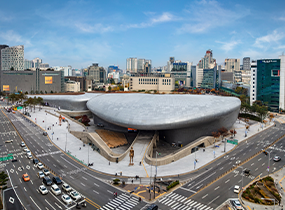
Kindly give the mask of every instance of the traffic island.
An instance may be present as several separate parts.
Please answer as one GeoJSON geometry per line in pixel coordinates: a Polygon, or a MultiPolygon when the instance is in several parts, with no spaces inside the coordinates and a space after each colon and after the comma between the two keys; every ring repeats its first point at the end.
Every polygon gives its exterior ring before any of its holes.
{"type": "Polygon", "coordinates": [[[274,205],[274,204],[278,205],[281,201],[281,197],[277,189],[273,178],[269,176],[257,181],[250,185],[247,189],[243,191],[242,196],[243,199],[250,202],[263,205],[274,205]]]}

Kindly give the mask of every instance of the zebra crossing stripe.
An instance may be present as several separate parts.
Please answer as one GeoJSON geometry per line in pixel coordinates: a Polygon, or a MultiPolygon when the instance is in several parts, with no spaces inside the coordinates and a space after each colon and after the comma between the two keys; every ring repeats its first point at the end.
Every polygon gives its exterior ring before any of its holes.
{"type": "Polygon", "coordinates": [[[198,202],[194,201],[194,203],[190,204],[191,208],[193,206],[194,208],[194,205],[198,202]]]}
{"type": "Polygon", "coordinates": [[[202,210],[207,207],[205,204],[204,206],[199,209],[202,210]]]}
{"type": "Polygon", "coordinates": [[[175,202],[177,201],[172,201],[167,205],[170,206],[175,202]]]}
{"type": "Polygon", "coordinates": [[[173,203],[175,204],[170,207],[173,208],[178,205],[180,204],[178,203],[173,203]]]}

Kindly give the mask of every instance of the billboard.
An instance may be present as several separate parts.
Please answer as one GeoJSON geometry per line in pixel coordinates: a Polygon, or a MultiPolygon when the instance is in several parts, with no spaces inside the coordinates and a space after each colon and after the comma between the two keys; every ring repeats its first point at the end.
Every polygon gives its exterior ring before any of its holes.
{"type": "Polygon", "coordinates": [[[53,83],[52,76],[45,76],[45,84],[52,84],[53,83]]]}
{"type": "Polygon", "coordinates": [[[10,85],[3,85],[3,91],[10,91],[9,86],[10,85]]]}

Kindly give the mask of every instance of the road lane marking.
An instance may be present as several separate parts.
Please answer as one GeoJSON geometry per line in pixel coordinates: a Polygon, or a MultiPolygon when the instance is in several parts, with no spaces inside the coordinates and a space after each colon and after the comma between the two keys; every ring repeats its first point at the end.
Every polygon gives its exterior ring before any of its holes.
{"type": "Polygon", "coordinates": [[[220,170],[224,169],[222,168],[224,167],[220,168],[220,170]]]}
{"type": "Polygon", "coordinates": [[[229,178],[225,183],[229,182],[230,180],[229,178]]]}
{"type": "Polygon", "coordinates": [[[220,186],[219,186],[214,189],[215,190],[216,190],[220,188],[220,186]]]}
{"type": "Polygon", "coordinates": [[[95,186],[100,187],[98,184],[94,183],[94,185],[97,185],[95,186]]]}
{"type": "Polygon", "coordinates": [[[207,193],[206,195],[201,198],[203,199],[209,195],[207,193]]]}
{"type": "Polygon", "coordinates": [[[259,161],[263,158],[259,158],[258,161],[259,161]]]}
{"type": "Polygon", "coordinates": [[[253,163],[250,165],[253,166],[255,164],[253,163]]]}
{"type": "Polygon", "coordinates": [[[30,195],[30,198],[35,205],[39,210],[41,210],[41,209],[35,202],[30,195]]]}
{"type": "Polygon", "coordinates": [[[254,170],[257,171],[259,169],[257,168],[254,170]]]}
{"type": "Polygon", "coordinates": [[[262,166],[266,164],[264,163],[263,163],[262,166]]]}
{"type": "Polygon", "coordinates": [[[46,199],[45,200],[47,203],[48,204],[52,207],[50,208],[54,208],[52,209],[56,210],[46,199]]]}
{"type": "Polygon", "coordinates": [[[24,186],[24,190],[27,192],[26,188],[24,186]]]}
{"type": "Polygon", "coordinates": [[[112,194],[114,193],[109,190],[106,191],[112,194]]]}
{"type": "Polygon", "coordinates": [[[87,180],[88,179],[82,176],[83,179],[87,180]]]}
{"type": "Polygon", "coordinates": [[[181,189],[194,193],[196,193],[196,191],[192,190],[182,187],[179,189],[181,189]]]}
{"type": "Polygon", "coordinates": [[[215,198],[206,205],[209,205],[221,196],[218,196],[215,198]]]}
{"type": "Polygon", "coordinates": [[[93,192],[98,194],[100,193],[94,190],[93,191],[93,192]]]}
{"type": "Polygon", "coordinates": [[[85,184],[81,183],[80,182],[81,185],[86,186],[85,184]]]}

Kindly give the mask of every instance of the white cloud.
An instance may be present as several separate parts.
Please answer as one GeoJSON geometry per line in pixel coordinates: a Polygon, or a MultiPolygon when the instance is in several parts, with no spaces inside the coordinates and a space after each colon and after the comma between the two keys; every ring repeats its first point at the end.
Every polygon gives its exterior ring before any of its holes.
{"type": "Polygon", "coordinates": [[[1,32],[0,34],[0,38],[1,38],[11,45],[11,44],[14,45],[25,45],[25,47],[29,47],[32,46],[32,45],[29,40],[22,38],[22,36],[18,34],[14,31],[13,30],[9,30],[5,32],[1,32]]]}
{"type": "Polygon", "coordinates": [[[216,28],[227,25],[234,25],[235,21],[244,17],[250,14],[250,10],[245,8],[241,8],[238,6],[234,7],[234,10],[227,9],[222,7],[220,3],[214,0],[204,0],[200,1],[197,1],[191,4],[187,10],[185,10],[187,16],[183,19],[187,21],[181,28],[182,31],[190,33],[202,33],[206,32],[211,29],[216,28]]]}
{"type": "Polygon", "coordinates": [[[92,33],[103,33],[113,31],[113,28],[109,26],[106,26],[106,27],[99,23],[97,24],[92,25],[84,23],[80,23],[78,22],[73,25],[81,31],[81,32],[92,33]]]}
{"type": "Polygon", "coordinates": [[[279,42],[279,41],[285,37],[285,34],[283,32],[279,32],[276,30],[274,30],[273,33],[269,34],[268,35],[257,38],[256,39],[254,45],[255,47],[262,48],[266,48],[270,47],[270,45],[274,43],[275,44],[279,42]]]}
{"type": "Polygon", "coordinates": [[[216,43],[218,43],[222,44],[221,47],[221,49],[227,52],[233,50],[235,46],[241,43],[239,40],[235,41],[236,40],[226,42],[216,41],[216,43]]]}
{"type": "Polygon", "coordinates": [[[149,20],[148,21],[137,24],[130,24],[125,27],[130,28],[143,28],[150,27],[156,24],[167,22],[179,20],[181,18],[179,18],[168,12],[163,12],[161,15],[155,16],[155,13],[153,13],[147,12],[149,13],[144,13],[145,15],[150,16],[151,16],[149,20]]]}

